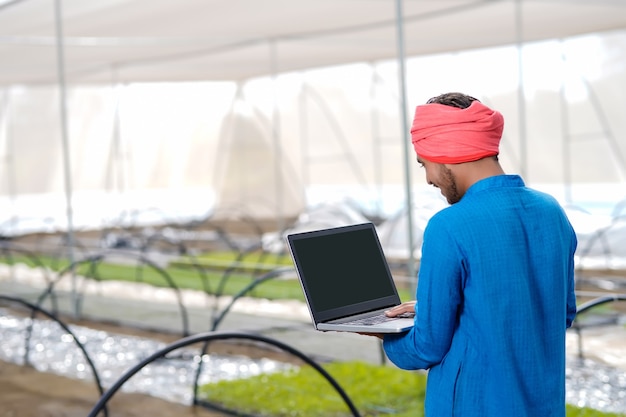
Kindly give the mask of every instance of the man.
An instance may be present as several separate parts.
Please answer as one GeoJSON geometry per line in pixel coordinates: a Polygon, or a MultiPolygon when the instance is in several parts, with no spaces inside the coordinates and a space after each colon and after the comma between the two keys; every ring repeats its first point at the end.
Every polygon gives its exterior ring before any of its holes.
{"type": "Polygon", "coordinates": [[[457,92],[431,98],[426,104],[417,107],[411,132],[418,163],[425,169],[427,182],[438,188],[451,205],[432,216],[424,233],[416,302],[405,303],[387,312],[391,317],[408,311],[416,311],[414,329],[401,335],[378,335],[390,360],[401,369],[429,369],[425,405],[426,417],[464,416],[531,417],[565,416],[565,334],[576,314],[574,287],[574,254],[577,243],[575,234],[561,207],[551,196],[527,188],[519,176],[505,174],[498,160],[499,146],[504,124],[502,115],[472,97],[457,92]]]}

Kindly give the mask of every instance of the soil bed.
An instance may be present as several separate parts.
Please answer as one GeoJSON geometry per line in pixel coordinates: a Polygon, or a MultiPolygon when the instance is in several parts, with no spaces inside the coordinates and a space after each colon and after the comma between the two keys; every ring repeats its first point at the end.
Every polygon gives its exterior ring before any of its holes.
{"type": "MultiPolygon", "coordinates": [[[[100,398],[95,381],[69,378],[51,373],[44,373],[30,366],[26,366],[0,361],[0,417],[86,417],[100,398]]],[[[148,395],[118,391],[108,403],[109,417],[149,416],[210,417],[224,416],[225,414],[196,407],[171,402],[148,395]]],[[[266,358],[297,365],[302,364],[298,359],[271,346],[226,340],[212,342],[208,353],[228,355],[241,355],[252,358],[266,358]]],[[[168,344],[180,339],[181,336],[119,326],[112,324],[62,318],[66,324],[87,327],[116,334],[133,336],[155,340],[168,344]]],[[[12,311],[17,315],[23,315],[23,311],[12,311]]]]}

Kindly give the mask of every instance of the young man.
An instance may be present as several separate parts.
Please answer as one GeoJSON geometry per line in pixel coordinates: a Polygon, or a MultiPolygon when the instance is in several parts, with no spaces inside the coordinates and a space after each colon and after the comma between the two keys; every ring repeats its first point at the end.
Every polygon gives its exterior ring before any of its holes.
{"type": "Polygon", "coordinates": [[[505,174],[498,160],[499,144],[503,129],[503,116],[474,98],[460,93],[449,93],[430,99],[426,104],[417,107],[411,132],[418,163],[425,169],[427,182],[438,188],[451,205],[433,216],[424,233],[416,302],[408,302],[389,311],[390,316],[416,310],[415,327],[406,334],[382,336],[384,349],[390,360],[401,369],[429,369],[425,405],[426,417],[464,416],[497,417],[565,417],[565,334],[576,314],[574,286],[574,255],[577,243],[575,234],[563,210],[554,198],[526,187],[520,176],[505,174]]]}

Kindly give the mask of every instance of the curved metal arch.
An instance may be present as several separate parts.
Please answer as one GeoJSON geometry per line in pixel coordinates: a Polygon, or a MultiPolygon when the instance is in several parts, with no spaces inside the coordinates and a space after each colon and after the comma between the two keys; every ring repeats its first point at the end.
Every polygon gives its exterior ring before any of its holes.
{"type": "Polygon", "coordinates": [[[575,331],[578,337],[578,354],[579,358],[583,358],[582,333],[582,327],[576,321],[580,314],[585,313],[589,311],[593,308],[607,303],[621,301],[626,301],[626,294],[612,294],[610,295],[602,296],[591,300],[582,304],[577,307],[577,311],[574,323],[571,328],[575,331]]]}
{"type": "MultiPolygon", "coordinates": [[[[30,309],[35,313],[38,312],[43,314],[60,325],[62,329],[70,335],[83,354],[93,374],[100,396],[104,395],[104,391],[96,368],[84,346],[79,340],[77,336],[73,333],[71,329],[54,314],[46,310],[39,306],[22,299],[0,294],[0,300],[4,300],[22,305],[30,309]]],[[[108,409],[104,408],[105,416],[108,416],[108,409]]],[[[27,348],[25,355],[27,356],[29,351],[27,348]]],[[[29,335],[28,339],[30,339],[30,330],[29,335]]]]}
{"type": "Polygon", "coordinates": [[[233,306],[236,301],[243,296],[253,289],[257,286],[267,281],[275,278],[282,275],[287,272],[291,271],[293,268],[286,267],[284,268],[278,268],[265,274],[257,279],[253,281],[241,290],[234,296],[232,298],[230,302],[227,306],[223,308],[219,315],[214,319],[212,324],[211,331],[216,331],[218,326],[233,306]]]}
{"type": "Polygon", "coordinates": [[[237,255],[228,268],[226,268],[218,284],[215,294],[217,296],[222,296],[226,283],[228,279],[237,268],[238,266],[247,255],[263,247],[261,242],[257,242],[244,249],[239,249],[237,255]]]}
{"type": "Polygon", "coordinates": [[[9,240],[7,241],[0,241],[0,255],[4,255],[6,258],[10,259],[10,252],[14,252],[22,255],[27,258],[37,267],[41,268],[46,283],[48,283],[52,281],[48,270],[45,265],[36,254],[35,252],[31,251],[20,246],[9,240]]]}
{"type": "MultiPolygon", "coordinates": [[[[50,275],[50,271],[34,252],[28,250],[16,245],[10,241],[0,241],[0,254],[7,255],[11,252],[15,252],[21,254],[27,258],[42,271],[43,276],[47,286],[52,282],[52,278],[50,275]]],[[[51,299],[52,311],[57,312],[58,310],[58,301],[55,293],[51,294],[51,299]]]]}
{"type": "MultiPolygon", "coordinates": [[[[187,311],[182,300],[180,290],[176,285],[171,276],[165,270],[145,256],[129,252],[107,250],[97,254],[91,255],[79,260],[73,262],[65,268],[58,272],[56,280],[51,282],[48,287],[40,296],[37,301],[37,305],[41,305],[49,295],[53,294],[54,287],[62,278],[66,273],[75,269],[77,265],[91,263],[92,266],[100,262],[109,255],[124,256],[136,259],[154,269],[158,274],[162,276],[167,283],[174,292],[176,297],[177,303],[181,313],[182,326],[183,330],[183,336],[189,335],[189,321],[187,311]]],[[[76,311],[81,311],[78,307],[76,311]]]]}
{"type": "MultiPolygon", "coordinates": [[[[251,334],[236,332],[230,332],[218,333],[210,332],[189,336],[172,343],[168,345],[144,359],[124,373],[102,396],[95,405],[87,417],[96,417],[98,414],[112,397],[123,385],[127,381],[147,365],[159,359],[163,358],[167,354],[177,349],[201,342],[206,342],[229,339],[237,339],[250,340],[269,344],[295,356],[312,367],[326,379],[339,394],[350,410],[353,416],[360,417],[359,413],[352,401],[333,377],[323,368],[313,360],[303,353],[296,349],[277,340],[256,334],[251,334]]],[[[196,399],[193,400],[196,405],[200,405],[196,399]]]]}
{"type": "MultiPolygon", "coordinates": [[[[210,281],[205,269],[201,267],[196,256],[190,252],[185,243],[180,240],[176,240],[166,237],[161,231],[148,236],[140,249],[142,254],[146,254],[148,252],[152,245],[158,242],[165,242],[177,248],[180,255],[185,255],[191,260],[190,264],[193,270],[197,271],[202,282],[203,290],[206,294],[211,294],[210,281]]],[[[137,274],[142,273],[138,269],[137,274]]]]}
{"type": "Polygon", "coordinates": [[[602,296],[589,301],[584,303],[577,307],[577,313],[576,318],[580,314],[586,312],[592,308],[597,306],[611,302],[620,301],[626,301],[626,294],[611,294],[613,295],[602,296]]]}
{"type": "Polygon", "coordinates": [[[606,239],[606,234],[612,230],[620,221],[626,220],[626,215],[621,215],[619,216],[615,216],[611,219],[611,223],[604,227],[595,231],[587,243],[587,247],[586,245],[582,250],[580,257],[583,258],[588,255],[593,248],[596,243],[601,244],[604,251],[604,256],[609,258],[613,255],[611,249],[612,249],[606,239]]]}

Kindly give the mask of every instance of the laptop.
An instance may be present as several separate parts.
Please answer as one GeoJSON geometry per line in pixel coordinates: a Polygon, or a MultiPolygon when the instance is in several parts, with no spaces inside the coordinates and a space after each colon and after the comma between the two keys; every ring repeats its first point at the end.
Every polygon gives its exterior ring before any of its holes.
{"type": "Polygon", "coordinates": [[[370,333],[398,333],[407,331],[415,324],[412,315],[392,318],[384,316],[385,311],[401,303],[397,290],[376,231],[373,222],[288,234],[286,238],[293,262],[316,330],[370,333]]]}

